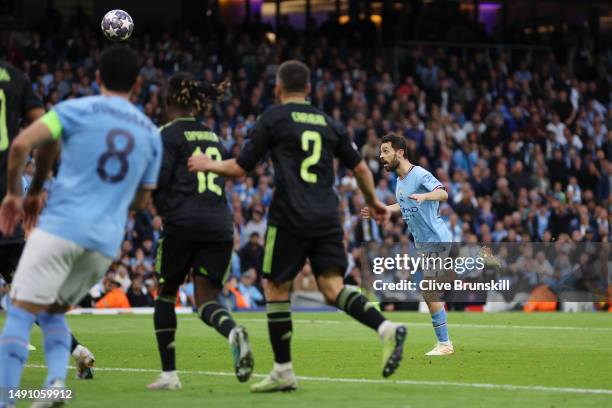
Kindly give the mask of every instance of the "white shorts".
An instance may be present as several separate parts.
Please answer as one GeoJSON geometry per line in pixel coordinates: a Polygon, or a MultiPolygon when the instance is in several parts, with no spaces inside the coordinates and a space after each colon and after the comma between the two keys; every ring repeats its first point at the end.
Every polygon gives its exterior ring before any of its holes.
{"type": "Polygon", "coordinates": [[[48,305],[56,303],[63,305],[72,305],[78,303],[87,293],[104,275],[112,262],[112,259],[96,251],[88,250],[73,242],[64,239],[39,229],[35,229],[27,241],[13,280],[10,295],[12,299],[42,305],[48,305]]]}
{"type": "Polygon", "coordinates": [[[427,279],[432,278],[443,278],[448,277],[451,271],[444,268],[445,259],[449,256],[451,249],[451,244],[445,243],[435,243],[437,244],[424,245],[425,248],[417,249],[417,256],[423,257],[425,259],[429,259],[430,261],[424,265],[421,269],[423,273],[423,277],[427,279]]]}

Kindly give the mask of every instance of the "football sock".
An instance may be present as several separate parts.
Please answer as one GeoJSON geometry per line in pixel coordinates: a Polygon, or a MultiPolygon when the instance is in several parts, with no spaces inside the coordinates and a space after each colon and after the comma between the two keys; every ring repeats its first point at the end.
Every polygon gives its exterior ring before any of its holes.
{"type": "Polygon", "coordinates": [[[236,325],[228,311],[218,303],[215,301],[210,301],[205,303],[198,308],[198,314],[203,322],[207,325],[214,328],[222,335],[227,338],[228,338],[231,331],[236,325]]]}
{"type": "MultiPolygon", "coordinates": [[[[71,332],[71,344],[70,349],[71,353],[74,353],[75,350],[80,344],[71,332]]],[[[38,324],[36,325],[40,326],[38,319],[37,321],[36,319],[35,324],[38,324]]]]}
{"type": "Polygon", "coordinates": [[[72,333],[71,334],[71,345],[70,350],[72,354],[76,348],[76,347],[80,345],[80,344],[77,339],[76,339],[72,333]]]}
{"type": "Polygon", "coordinates": [[[292,333],[291,306],[290,301],[281,301],[279,302],[268,302],[266,306],[267,314],[269,335],[274,355],[274,361],[278,364],[283,364],[291,362],[290,345],[292,333]]]}
{"type": "Polygon", "coordinates": [[[48,371],[47,377],[44,385],[49,386],[53,381],[57,379],[65,381],[67,373],[69,356],[70,356],[71,335],[63,313],[56,314],[40,313],[38,316],[38,321],[43,333],[44,341],[44,350],[48,371]]]}
{"type": "Polygon", "coordinates": [[[449,340],[447,324],[447,316],[444,307],[442,309],[436,312],[431,315],[432,319],[432,322],[436,336],[439,342],[448,342],[449,340]]]}
{"type": "Polygon", "coordinates": [[[375,306],[371,303],[362,295],[358,292],[345,287],[340,292],[336,300],[336,306],[361,323],[375,330],[387,319],[377,310],[375,306]]]}
{"type": "Polygon", "coordinates": [[[166,298],[158,297],[155,302],[154,315],[154,325],[163,371],[176,371],[175,354],[175,334],[177,326],[177,322],[175,310],[175,300],[172,298],[166,298]]]}
{"type": "MultiPolygon", "coordinates": [[[[73,353],[74,353],[75,350],[80,344],[71,332],[71,339],[70,352],[73,353]]],[[[38,324],[36,325],[40,326],[38,319],[37,321],[36,319],[35,324],[38,324]]]]}
{"type": "Polygon", "coordinates": [[[0,403],[8,403],[8,390],[18,388],[25,363],[28,357],[28,347],[31,328],[35,320],[35,315],[19,307],[12,305],[9,309],[2,334],[0,337],[0,403]]]}

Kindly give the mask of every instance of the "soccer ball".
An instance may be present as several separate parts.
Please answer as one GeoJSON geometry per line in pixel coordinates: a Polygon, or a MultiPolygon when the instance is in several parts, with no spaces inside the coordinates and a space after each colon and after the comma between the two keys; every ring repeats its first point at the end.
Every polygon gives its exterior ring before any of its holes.
{"type": "Polygon", "coordinates": [[[112,41],[125,41],[130,37],[133,31],[134,25],[132,18],[128,13],[122,10],[112,10],[107,12],[103,18],[101,24],[101,28],[106,38],[112,41]]]}

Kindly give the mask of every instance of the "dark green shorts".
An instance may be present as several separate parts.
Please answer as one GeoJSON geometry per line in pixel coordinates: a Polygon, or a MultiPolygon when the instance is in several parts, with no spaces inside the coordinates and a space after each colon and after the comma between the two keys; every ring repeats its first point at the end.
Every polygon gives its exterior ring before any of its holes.
{"type": "Polygon", "coordinates": [[[156,259],[156,268],[159,278],[160,284],[165,283],[180,286],[192,269],[195,274],[206,276],[215,286],[221,288],[229,276],[233,246],[233,241],[219,242],[203,242],[195,240],[191,237],[187,238],[176,235],[168,235],[160,239],[156,259]]]}
{"type": "Polygon", "coordinates": [[[307,259],[309,258],[314,275],[318,276],[330,269],[336,269],[343,275],[347,267],[347,255],[343,243],[343,237],[341,232],[315,238],[308,238],[300,237],[280,227],[269,225],[266,232],[266,237],[263,267],[263,274],[264,278],[280,283],[293,280],[303,267],[307,259]]]}

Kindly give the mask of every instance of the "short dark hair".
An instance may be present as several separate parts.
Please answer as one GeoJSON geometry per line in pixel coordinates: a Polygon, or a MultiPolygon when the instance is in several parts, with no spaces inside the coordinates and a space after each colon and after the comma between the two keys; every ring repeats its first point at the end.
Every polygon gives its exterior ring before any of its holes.
{"type": "Polygon", "coordinates": [[[310,70],[303,62],[296,60],[288,60],[281,64],[278,71],[278,80],[279,78],[281,88],[286,92],[305,92],[307,87],[310,82],[310,70]]]}
{"type": "Polygon", "coordinates": [[[111,91],[124,92],[129,92],[134,85],[140,69],[138,56],[135,51],[124,45],[114,45],[105,49],[102,53],[99,67],[101,79],[105,87],[111,91]]]}
{"type": "Polygon", "coordinates": [[[404,157],[406,157],[407,151],[407,145],[406,140],[404,137],[396,135],[395,133],[389,133],[383,137],[380,144],[387,143],[391,143],[391,147],[395,150],[404,150],[404,157]]]}

